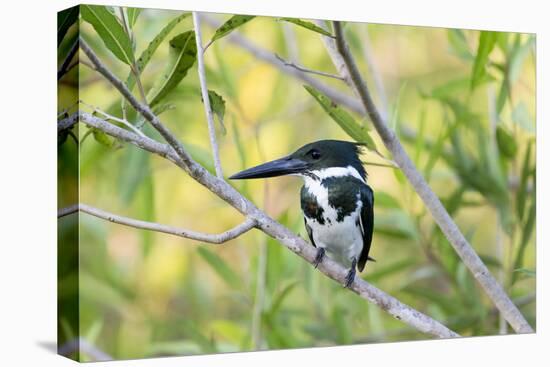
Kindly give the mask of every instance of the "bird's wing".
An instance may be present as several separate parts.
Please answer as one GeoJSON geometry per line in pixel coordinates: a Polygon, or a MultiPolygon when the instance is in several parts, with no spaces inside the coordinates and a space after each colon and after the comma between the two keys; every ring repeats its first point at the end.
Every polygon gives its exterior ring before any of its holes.
{"type": "Polygon", "coordinates": [[[310,240],[311,244],[315,247],[316,247],[316,245],[313,239],[313,237],[312,228],[308,225],[305,216],[304,218],[304,224],[310,240]]]}
{"type": "Polygon", "coordinates": [[[368,256],[370,249],[372,240],[374,211],[374,197],[372,189],[367,184],[361,188],[361,198],[363,205],[359,221],[363,239],[363,246],[358,263],[358,267],[359,271],[363,271],[367,260],[374,261],[374,259],[368,256]]]}

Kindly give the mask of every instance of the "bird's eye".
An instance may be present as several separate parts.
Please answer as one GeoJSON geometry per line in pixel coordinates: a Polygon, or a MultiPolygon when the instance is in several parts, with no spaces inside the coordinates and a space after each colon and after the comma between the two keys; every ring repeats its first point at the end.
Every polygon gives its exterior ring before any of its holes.
{"type": "Polygon", "coordinates": [[[321,153],[317,150],[312,150],[310,153],[312,158],[315,159],[319,159],[321,157],[321,153]]]}

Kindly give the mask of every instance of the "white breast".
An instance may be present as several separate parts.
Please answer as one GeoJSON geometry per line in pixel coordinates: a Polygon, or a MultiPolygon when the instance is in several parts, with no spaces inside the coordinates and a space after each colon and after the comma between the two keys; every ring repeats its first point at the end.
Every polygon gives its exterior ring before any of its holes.
{"type": "MultiPolygon", "coordinates": [[[[304,177],[306,189],[317,198],[318,203],[323,209],[324,224],[320,224],[314,219],[305,217],[307,224],[311,227],[313,234],[313,239],[317,247],[323,248],[327,251],[327,255],[336,261],[349,268],[351,266],[353,257],[358,261],[363,245],[363,239],[361,229],[357,223],[360,222],[360,216],[362,205],[359,191],[357,194],[357,205],[355,211],[339,222],[337,220],[338,214],[335,208],[329,205],[327,188],[322,185],[320,180],[316,180],[306,176],[304,177]]],[[[341,176],[352,174],[347,168],[338,168],[338,172],[334,172],[335,168],[330,168],[323,171],[333,170],[333,174],[329,175],[325,172],[314,171],[313,173],[318,177],[328,177],[335,176],[336,173],[341,176]]],[[[361,178],[358,173],[357,176],[361,178]]]]}

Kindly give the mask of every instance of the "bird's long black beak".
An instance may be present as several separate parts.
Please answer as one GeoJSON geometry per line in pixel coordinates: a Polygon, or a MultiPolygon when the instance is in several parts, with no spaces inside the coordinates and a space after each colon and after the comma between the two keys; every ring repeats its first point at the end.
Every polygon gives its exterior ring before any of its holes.
{"type": "Polygon", "coordinates": [[[308,163],[299,159],[288,157],[279,159],[262,164],[242,171],[231,176],[229,179],[247,179],[266,178],[301,173],[305,171],[308,167],[308,163]]]}

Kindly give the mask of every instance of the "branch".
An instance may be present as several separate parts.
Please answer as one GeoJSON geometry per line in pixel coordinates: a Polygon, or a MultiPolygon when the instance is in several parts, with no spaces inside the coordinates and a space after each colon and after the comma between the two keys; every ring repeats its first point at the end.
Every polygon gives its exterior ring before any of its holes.
{"type": "Polygon", "coordinates": [[[77,52],[79,48],[79,39],[77,38],[73,44],[66,57],[59,70],[57,74],[57,80],[59,81],[70,69],[70,63],[74,56],[77,52]]]}
{"type": "Polygon", "coordinates": [[[58,354],[69,357],[74,352],[84,353],[94,361],[112,361],[114,358],[97,347],[93,345],[83,338],[80,337],[69,341],[62,345],[58,349],[58,354]]]}
{"type": "Polygon", "coordinates": [[[70,128],[77,123],[78,123],[79,117],[78,113],[75,113],[57,122],[58,134],[62,131],[70,128]]]}
{"type": "Polygon", "coordinates": [[[201,93],[208,125],[210,140],[213,152],[215,170],[218,178],[223,179],[223,173],[219,153],[219,148],[217,143],[213,115],[209,99],[204,62],[204,50],[202,44],[200,16],[199,12],[193,12],[193,18],[197,50],[198,73],[201,87],[201,93]]]}
{"type": "Polygon", "coordinates": [[[58,219],[69,215],[77,212],[78,210],[78,204],[76,204],[71,206],[59,209],[58,212],[58,219]]]}
{"type": "MultiPolygon", "coordinates": [[[[107,122],[88,113],[79,112],[80,121],[89,126],[96,128],[117,139],[137,146],[145,150],[165,158],[184,169],[200,183],[243,214],[257,222],[257,227],[311,264],[315,261],[316,252],[313,246],[261,211],[226,182],[217,178],[193,161],[190,164],[199,166],[188,168],[172,147],[158,142],[148,137],[141,137],[129,131],[107,122]]],[[[434,335],[441,338],[457,337],[459,335],[435,320],[403,303],[361,279],[357,277],[351,288],[351,290],[370,302],[374,303],[393,316],[422,332],[434,335]]],[[[344,284],[347,270],[329,258],[325,258],[317,268],[323,273],[334,280],[344,284]]],[[[62,119],[59,123],[64,123],[62,119]]]]}
{"type": "Polygon", "coordinates": [[[84,105],[93,110],[93,112],[97,113],[101,115],[107,119],[110,120],[116,121],[124,125],[140,136],[145,136],[145,134],[130,122],[124,119],[119,118],[115,116],[111,115],[104,111],[98,108],[88,104],[82,101],[79,102],[84,105]]]}
{"type": "Polygon", "coordinates": [[[179,228],[152,222],[148,222],[126,217],[111,213],[105,211],[85,204],[79,204],[80,211],[105,220],[115,223],[135,228],[164,233],[198,241],[216,244],[221,244],[233,239],[247,232],[256,227],[256,223],[252,218],[247,218],[244,222],[229,230],[219,234],[207,234],[190,230],[179,228]]]}
{"type": "Polygon", "coordinates": [[[286,66],[294,68],[305,73],[309,73],[313,74],[332,78],[340,80],[345,80],[341,76],[333,74],[315,70],[309,69],[299,65],[293,62],[284,60],[284,59],[277,54],[275,54],[275,57],[286,66]]]}
{"type": "Polygon", "coordinates": [[[345,40],[340,22],[335,21],[334,26],[337,49],[345,63],[346,69],[349,74],[355,90],[358,94],[373,124],[388,150],[392,153],[395,160],[431,213],[434,219],[458,254],[488,295],[517,333],[523,333],[534,332],[523,316],[504,291],[500,284],[496,281],[480,258],[470,245],[428,184],[408,156],[398,138],[381,117],[372,99],[366,84],[361,75],[345,40]]]}

